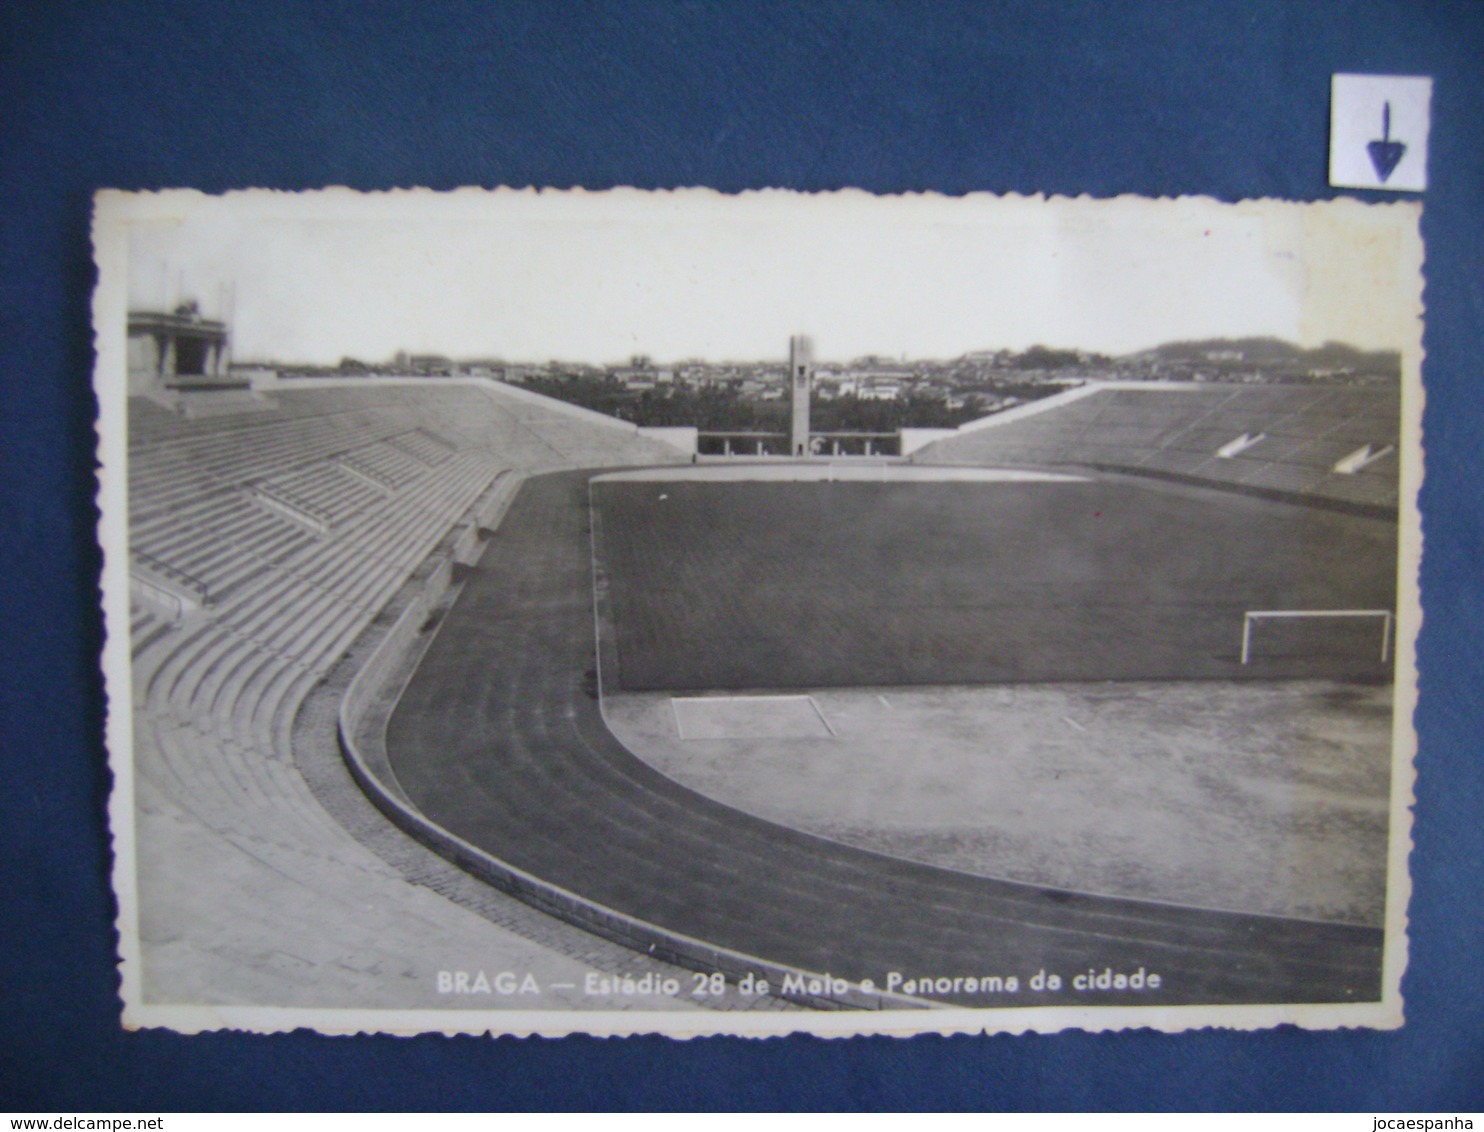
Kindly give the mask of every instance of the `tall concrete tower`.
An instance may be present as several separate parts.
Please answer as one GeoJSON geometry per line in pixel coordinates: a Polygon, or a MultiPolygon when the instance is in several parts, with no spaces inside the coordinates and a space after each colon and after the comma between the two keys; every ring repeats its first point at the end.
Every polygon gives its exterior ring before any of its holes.
{"type": "Polygon", "coordinates": [[[810,452],[810,403],[814,371],[811,340],[804,336],[792,336],[789,345],[789,377],[792,399],[792,420],[790,453],[795,456],[808,456],[810,452]]]}

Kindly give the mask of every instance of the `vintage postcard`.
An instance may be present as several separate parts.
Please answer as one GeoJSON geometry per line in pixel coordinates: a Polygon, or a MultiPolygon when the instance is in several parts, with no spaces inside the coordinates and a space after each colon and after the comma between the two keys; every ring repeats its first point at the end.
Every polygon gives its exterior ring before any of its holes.
{"type": "Polygon", "coordinates": [[[310,193],[100,193],[95,206],[96,334],[111,802],[124,1026],[206,1031],[827,1035],[1124,1028],[1401,1026],[1413,769],[1421,414],[1422,258],[1418,205],[863,194],[330,190],[310,193]]]}

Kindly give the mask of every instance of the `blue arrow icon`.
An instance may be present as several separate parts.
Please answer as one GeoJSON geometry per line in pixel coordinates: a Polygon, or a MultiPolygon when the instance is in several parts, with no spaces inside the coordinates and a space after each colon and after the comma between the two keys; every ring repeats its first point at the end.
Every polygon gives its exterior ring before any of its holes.
{"type": "Polygon", "coordinates": [[[1366,146],[1371,161],[1381,182],[1385,183],[1404,155],[1407,147],[1404,143],[1390,139],[1390,102],[1385,102],[1383,109],[1383,138],[1371,141],[1366,146]]]}

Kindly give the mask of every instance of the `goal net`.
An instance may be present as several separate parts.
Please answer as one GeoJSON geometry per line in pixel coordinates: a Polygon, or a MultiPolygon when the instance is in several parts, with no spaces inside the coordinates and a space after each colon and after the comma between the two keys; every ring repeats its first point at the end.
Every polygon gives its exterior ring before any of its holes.
{"type": "MultiPolygon", "coordinates": [[[[1241,664],[1248,665],[1265,643],[1274,644],[1271,639],[1277,636],[1290,649],[1296,644],[1294,629],[1311,629],[1319,626],[1341,630],[1322,634],[1329,639],[1329,647],[1348,647],[1361,632],[1367,648],[1379,647],[1379,661],[1386,664],[1390,655],[1394,616],[1391,610],[1347,609],[1343,610],[1249,610],[1244,613],[1241,646],[1241,664]]],[[[1313,632],[1305,632],[1303,644],[1312,646],[1313,632]]]]}

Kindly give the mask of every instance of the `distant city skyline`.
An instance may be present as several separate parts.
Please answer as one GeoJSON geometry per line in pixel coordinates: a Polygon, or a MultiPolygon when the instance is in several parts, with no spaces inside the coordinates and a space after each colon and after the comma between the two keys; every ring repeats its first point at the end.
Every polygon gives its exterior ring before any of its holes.
{"type": "MultiPolygon", "coordinates": [[[[1157,202],[1042,201],[1031,198],[873,198],[859,192],[834,195],[670,193],[353,194],[332,191],[314,194],[165,195],[144,206],[130,231],[130,299],[132,309],[160,309],[194,299],[205,316],[229,318],[235,359],[334,365],[345,356],[376,364],[404,352],[536,364],[550,359],[606,366],[645,354],[659,363],[782,360],[790,334],[809,334],[821,361],[841,362],[864,356],[948,359],[973,351],[1046,347],[1122,355],[1176,340],[1272,336],[1309,348],[1334,340],[1363,349],[1396,349],[1407,341],[1408,298],[1377,282],[1379,272],[1394,273],[1393,228],[1378,223],[1379,240],[1356,240],[1352,224],[1315,223],[1315,211],[1273,202],[1235,208],[1199,199],[1157,202]]],[[[1350,204],[1363,228],[1365,206],[1350,204]]]]}

